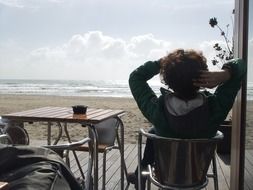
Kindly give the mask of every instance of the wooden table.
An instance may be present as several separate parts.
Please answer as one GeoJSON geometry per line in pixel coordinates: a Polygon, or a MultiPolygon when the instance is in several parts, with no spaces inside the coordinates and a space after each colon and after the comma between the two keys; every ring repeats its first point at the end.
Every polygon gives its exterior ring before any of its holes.
{"type": "Polygon", "coordinates": [[[86,114],[73,114],[72,107],[44,107],[20,112],[19,112],[2,115],[2,119],[6,121],[10,124],[17,122],[37,122],[44,121],[48,123],[48,144],[51,144],[51,123],[56,122],[59,128],[59,132],[58,137],[54,143],[55,145],[59,141],[62,135],[62,127],[61,123],[63,123],[65,132],[70,143],[71,141],[67,128],[67,123],[79,123],[82,125],[90,127],[94,137],[94,144],[93,142],[94,148],[94,189],[97,190],[98,188],[98,153],[97,134],[95,124],[99,123],[107,119],[112,117],[117,118],[121,125],[120,130],[121,144],[120,148],[121,158],[121,189],[124,190],[124,130],[123,123],[119,116],[125,112],[122,110],[100,109],[88,108],[86,114]]]}

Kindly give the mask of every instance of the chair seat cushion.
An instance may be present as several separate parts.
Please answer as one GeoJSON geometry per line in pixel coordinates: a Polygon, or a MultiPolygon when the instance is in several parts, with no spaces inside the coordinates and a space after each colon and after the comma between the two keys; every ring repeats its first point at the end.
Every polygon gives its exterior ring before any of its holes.
{"type": "MultiPolygon", "coordinates": [[[[88,145],[86,144],[83,145],[78,147],[74,150],[80,151],[84,151],[86,152],[90,151],[90,149],[88,145]]],[[[98,147],[98,152],[103,153],[108,146],[108,145],[103,144],[99,144],[98,147]]]]}

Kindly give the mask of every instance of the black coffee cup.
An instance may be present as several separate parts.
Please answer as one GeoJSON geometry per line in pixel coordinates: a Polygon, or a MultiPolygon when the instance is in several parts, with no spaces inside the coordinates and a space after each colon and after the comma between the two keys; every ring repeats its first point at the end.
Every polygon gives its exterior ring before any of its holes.
{"type": "Polygon", "coordinates": [[[87,108],[87,106],[83,105],[74,105],[76,106],[72,106],[73,112],[75,114],[86,114],[87,108]]]}

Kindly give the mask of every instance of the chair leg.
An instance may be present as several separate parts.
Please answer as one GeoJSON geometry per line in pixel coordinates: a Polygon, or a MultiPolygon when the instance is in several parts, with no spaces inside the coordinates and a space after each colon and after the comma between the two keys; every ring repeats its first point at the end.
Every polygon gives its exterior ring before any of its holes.
{"type": "Polygon", "coordinates": [[[67,150],[63,153],[63,157],[65,157],[65,161],[68,167],[69,166],[70,168],[70,163],[69,154],[69,150],[67,150]]]}
{"type": "Polygon", "coordinates": [[[142,154],[142,137],[141,133],[139,133],[138,138],[138,189],[141,190],[142,186],[141,188],[141,174],[142,168],[141,170],[141,166],[140,162],[141,164],[142,154]]]}
{"type": "Polygon", "coordinates": [[[151,190],[151,182],[149,177],[148,176],[147,185],[147,190],[151,190]]]}
{"type": "Polygon", "coordinates": [[[216,158],[216,154],[215,152],[213,159],[212,158],[213,168],[213,175],[214,185],[214,189],[216,190],[220,189],[218,187],[218,182],[217,167],[216,158]]]}
{"type": "Polygon", "coordinates": [[[125,190],[128,190],[130,185],[130,183],[128,182],[125,188],[125,190]]]}
{"type": "MultiPolygon", "coordinates": [[[[127,185],[125,189],[129,189],[128,188],[130,184],[130,182],[128,180],[128,174],[126,165],[125,160],[124,158],[124,164],[123,162],[124,166],[123,164],[124,169],[127,182],[127,185]]],[[[121,155],[121,150],[120,152],[121,148],[121,143],[118,132],[116,132],[116,136],[118,147],[119,152],[121,155]]]]}
{"type": "MultiPolygon", "coordinates": [[[[117,150],[118,148],[119,151],[121,155],[120,149],[121,151],[121,143],[118,132],[116,134],[116,138],[118,146],[117,150]]],[[[124,167],[123,165],[125,173],[125,174],[127,178],[128,171],[127,173],[127,168],[124,160],[124,167]]]]}
{"type": "Polygon", "coordinates": [[[103,169],[102,184],[102,190],[105,190],[105,186],[106,176],[106,158],[107,150],[105,150],[103,154],[103,169]]]}
{"type": "MultiPolygon", "coordinates": [[[[126,165],[125,160],[125,158],[123,164],[123,165],[126,178],[127,182],[127,184],[125,190],[127,190],[129,188],[130,182],[128,180],[128,174],[126,165]]],[[[117,149],[118,149],[120,154],[121,154],[121,150],[120,152],[121,148],[121,145],[119,139],[118,141],[118,145],[117,149]]]]}
{"type": "Polygon", "coordinates": [[[93,180],[92,173],[93,161],[94,157],[93,159],[93,153],[89,153],[89,157],[88,166],[87,174],[85,180],[85,185],[87,190],[92,190],[93,188],[93,180]]]}

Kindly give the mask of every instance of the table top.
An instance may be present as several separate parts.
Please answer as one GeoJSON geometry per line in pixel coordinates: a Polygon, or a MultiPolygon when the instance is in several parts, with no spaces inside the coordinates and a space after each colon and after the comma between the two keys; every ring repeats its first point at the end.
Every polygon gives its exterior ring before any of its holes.
{"type": "Polygon", "coordinates": [[[33,121],[64,122],[79,122],[77,123],[89,122],[94,124],[102,121],[109,118],[118,116],[124,113],[124,111],[122,110],[101,109],[95,108],[87,108],[87,110],[86,114],[73,114],[72,108],[70,107],[40,107],[42,108],[38,108],[19,112],[7,114],[2,115],[2,118],[11,120],[20,121],[35,122],[33,121]]]}

